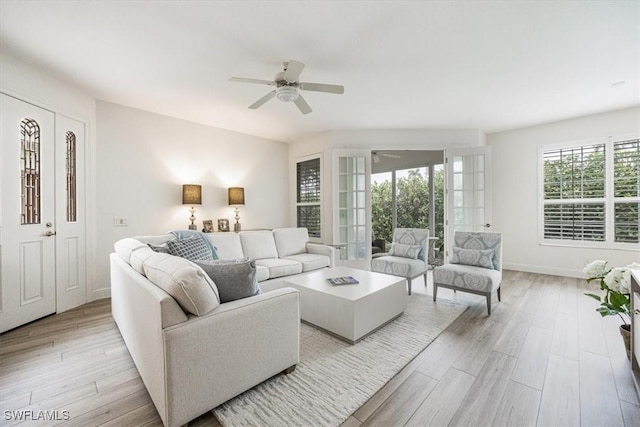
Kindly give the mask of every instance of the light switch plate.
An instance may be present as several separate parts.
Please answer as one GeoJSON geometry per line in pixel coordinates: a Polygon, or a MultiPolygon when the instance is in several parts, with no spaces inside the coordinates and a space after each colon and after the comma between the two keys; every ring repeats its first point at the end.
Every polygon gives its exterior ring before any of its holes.
{"type": "Polygon", "coordinates": [[[128,222],[127,218],[115,217],[113,219],[113,226],[116,227],[123,227],[128,226],[128,222]]]}

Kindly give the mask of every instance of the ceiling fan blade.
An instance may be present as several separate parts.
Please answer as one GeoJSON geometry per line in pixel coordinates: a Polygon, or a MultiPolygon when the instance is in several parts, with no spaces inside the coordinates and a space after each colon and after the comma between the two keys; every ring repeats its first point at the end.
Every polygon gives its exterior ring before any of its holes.
{"type": "Polygon", "coordinates": [[[300,74],[304,68],[306,64],[294,60],[290,60],[287,65],[283,77],[287,82],[297,82],[300,74]]]}
{"type": "Polygon", "coordinates": [[[276,92],[275,90],[270,92],[248,107],[250,109],[256,109],[258,108],[271,99],[275,96],[276,92]]]}
{"type": "Polygon", "coordinates": [[[344,86],[340,85],[324,84],[315,83],[301,82],[298,87],[303,90],[331,93],[338,94],[344,94],[344,86]]]}
{"type": "Polygon", "coordinates": [[[381,153],[380,155],[387,157],[396,159],[400,159],[402,157],[399,155],[387,153],[381,153]]]}
{"type": "Polygon", "coordinates": [[[269,85],[275,85],[276,83],[272,81],[266,80],[247,78],[231,77],[228,81],[238,82],[253,83],[269,85]]]}
{"type": "Polygon", "coordinates": [[[294,101],[297,107],[298,107],[302,114],[307,114],[312,112],[312,110],[305,100],[304,99],[300,93],[295,101],[294,101]]]}

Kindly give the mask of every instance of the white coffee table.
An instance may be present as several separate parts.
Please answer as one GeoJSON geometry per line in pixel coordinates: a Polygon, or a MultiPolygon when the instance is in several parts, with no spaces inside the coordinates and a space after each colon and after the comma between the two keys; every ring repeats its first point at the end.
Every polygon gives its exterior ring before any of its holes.
{"type": "Polygon", "coordinates": [[[327,331],[351,343],[356,342],[402,314],[407,305],[406,279],[398,277],[346,267],[335,267],[286,279],[286,285],[298,289],[300,293],[300,314],[303,321],[327,331]],[[352,285],[332,285],[325,279],[345,276],[352,276],[360,282],[352,285]]]}

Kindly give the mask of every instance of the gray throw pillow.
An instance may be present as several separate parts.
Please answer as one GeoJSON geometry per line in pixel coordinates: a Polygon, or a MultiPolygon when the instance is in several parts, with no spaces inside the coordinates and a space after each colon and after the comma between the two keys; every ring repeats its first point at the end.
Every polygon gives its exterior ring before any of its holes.
{"type": "Polygon", "coordinates": [[[260,294],[261,290],[257,282],[255,261],[245,258],[235,260],[215,260],[205,261],[199,260],[193,262],[203,269],[216,285],[219,293],[221,303],[232,301],[260,294]]]}
{"type": "Polygon", "coordinates": [[[161,253],[171,254],[168,247],[167,243],[165,243],[158,245],[154,245],[149,243],[148,245],[154,252],[161,253]]]}
{"type": "Polygon", "coordinates": [[[211,250],[199,235],[194,235],[188,238],[173,240],[167,242],[170,254],[184,258],[191,261],[200,260],[213,260],[213,258],[211,250]]]}

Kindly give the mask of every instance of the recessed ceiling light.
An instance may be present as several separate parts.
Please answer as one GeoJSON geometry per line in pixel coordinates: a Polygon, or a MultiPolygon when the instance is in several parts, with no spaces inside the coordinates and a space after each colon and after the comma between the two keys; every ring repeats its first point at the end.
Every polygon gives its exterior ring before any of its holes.
{"type": "Polygon", "coordinates": [[[626,84],[626,81],[622,80],[620,81],[619,81],[611,83],[612,88],[613,87],[622,86],[626,84]]]}

